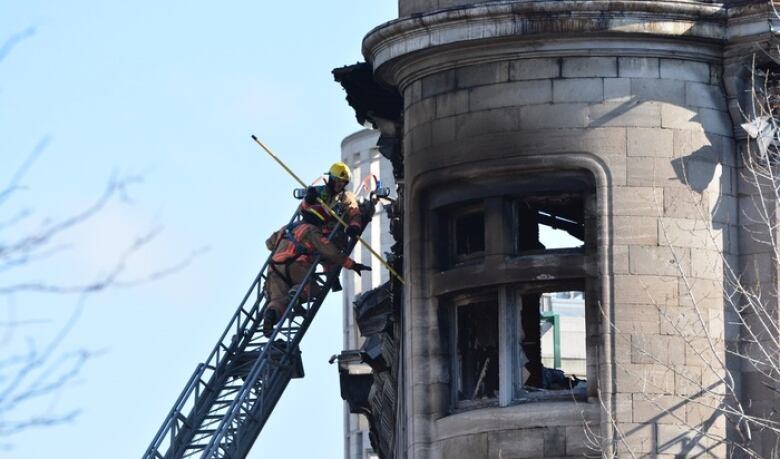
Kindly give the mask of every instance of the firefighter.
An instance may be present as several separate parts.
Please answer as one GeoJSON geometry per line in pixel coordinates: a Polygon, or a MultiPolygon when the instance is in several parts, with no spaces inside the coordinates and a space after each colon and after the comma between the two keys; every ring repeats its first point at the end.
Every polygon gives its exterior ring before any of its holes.
{"type": "MultiPolygon", "coordinates": [[[[317,198],[319,198],[340,215],[346,211],[344,219],[348,225],[345,230],[346,235],[352,237],[359,235],[362,228],[361,217],[356,196],[345,188],[351,179],[351,174],[348,166],[342,162],[336,162],[330,167],[325,185],[309,187],[301,207],[305,209],[318,204],[317,198]]],[[[323,231],[326,235],[338,224],[327,214],[323,231]]]]}
{"type": "MultiPolygon", "coordinates": [[[[318,205],[318,197],[344,219],[347,225],[343,233],[337,234],[331,239],[340,251],[347,247],[347,237],[355,238],[360,234],[362,227],[362,220],[357,199],[353,193],[345,189],[351,179],[350,168],[344,163],[339,161],[333,164],[328,171],[325,185],[309,187],[300,209],[305,209],[311,206],[318,205]]],[[[330,214],[326,214],[326,220],[322,232],[327,236],[332,231],[336,229],[339,223],[330,214]]],[[[337,292],[343,290],[338,278],[333,285],[333,291],[337,292]]],[[[325,264],[325,269],[329,271],[337,267],[325,264]]]]}
{"type": "MultiPolygon", "coordinates": [[[[290,290],[302,282],[305,278],[317,255],[321,255],[321,262],[341,266],[354,271],[360,275],[362,271],[371,271],[370,267],[356,262],[347,256],[340,253],[336,246],[323,235],[322,228],[327,219],[325,211],[320,205],[310,205],[301,211],[302,219],[293,229],[286,226],[272,234],[265,244],[271,250],[275,247],[265,284],[265,293],[269,303],[264,314],[263,332],[268,336],[272,333],[273,327],[285,311],[288,302],[290,290]]],[[[312,282],[305,286],[301,296],[305,298],[319,293],[317,285],[312,282]]]]}

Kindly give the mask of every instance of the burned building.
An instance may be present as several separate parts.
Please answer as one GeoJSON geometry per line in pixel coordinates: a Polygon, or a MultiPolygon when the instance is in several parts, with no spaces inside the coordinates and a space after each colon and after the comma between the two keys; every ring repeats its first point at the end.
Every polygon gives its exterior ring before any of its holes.
{"type": "MultiPolygon", "coordinates": [[[[362,43],[367,63],[334,70],[361,122],[371,122],[380,132],[378,151],[392,162],[400,199],[391,210],[394,262],[403,271],[404,283],[391,279],[365,316],[367,329],[383,341],[371,358],[365,348],[355,357],[374,364],[361,400],[352,398],[349,405],[369,416],[374,449],[384,458],[521,458],[602,456],[685,457],[737,457],[749,450],[766,458],[775,452],[778,395],[776,374],[750,365],[750,350],[740,351],[751,329],[737,306],[748,292],[733,287],[743,281],[765,300],[768,319],[777,322],[777,254],[756,241],[755,233],[774,239],[775,217],[764,227],[752,226],[748,237],[744,215],[755,210],[760,188],[743,181],[747,144],[739,126],[749,111],[753,64],[772,61],[775,13],[767,1],[523,1],[399,0],[399,18],[371,30],[362,43]],[[554,317],[545,298],[582,298],[581,371],[563,371],[546,361],[543,334],[554,317]],[[765,418],[764,429],[747,429],[744,419],[765,418]]],[[[771,346],[770,362],[776,359],[779,346],[771,346]]]]}
{"type": "MultiPolygon", "coordinates": [[[[353,257],[361,263],[372,266],[373,270],[369,275],[359,276],[351,272],[342,272],[344,349],[358,351],[366,344],[366,336],[373,331],[381,331],[382,327],[369,328],[364,320],[362,330],[358,328],[357,319],[362,319],[361,311],[365,313],[371,310],[371,306],[382,303],[386,297],[380,294],[367,296],[361,295],[386,283],[390,275],[370,253],[359,245],[353,253],[353,257]],[[355,311],[354,302],[357,297],[361,298],[362,309],[355,311]]],[[[378,151],[377,142],[380,132],[370,129],[363,129],[346,137],[341,143],[341,158],[352,170],[353,188],[357,190],[361,187],[384,187],[395,188],[391,165],[378,151]]],[[[344,434],[345,459],[373,459],[377,457],[371,446],[368,419],[364,416],[349,411],[365,412],[363,407],[357,408],[345,403],[344,434]]],[[[363,233],[363,239],[379,254],[391,253],[392,238],[388,231],[389,225],[388,216],[384,205],[379,204],[372,220],[363,233]]],[[[342,358],[342,367],[346,374],[352,374],[352,384],[360,397],[368,397],[368,391],[373,381],[372,368],[358,352],[349,354],[350,359],[342,358]]],[[[392,191],[390,198],[396,197],[392,191]]],[[[386,206],[390,200],[384,200],[386,206]]]]}

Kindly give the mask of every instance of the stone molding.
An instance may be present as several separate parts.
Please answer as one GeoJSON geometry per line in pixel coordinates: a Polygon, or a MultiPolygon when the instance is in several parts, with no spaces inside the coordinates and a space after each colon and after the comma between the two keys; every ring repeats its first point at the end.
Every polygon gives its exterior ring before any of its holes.
{"type": "Polygon", "coordinates": [[[765,40],[780,29],[771,9],[764,2],[729,8],[719,3],[703,3],[635,0],[549,1],[518,1],[492,2],[431,12],[391,21],[372,30],[363,40],[363,53],[381,80],[402,90],[409,81],[454,66],[471,65],[510,58],[571,55],[628,55],[683,58],[710,61],[723,59],[723,44],[765,40]],[[415,61],[425,61],[425,70],[412,68],[415,61]]]}
{"type": "MultiPolygon", "coordinates": [[[[560,403],[565,411],[577,415],[584,409],[590,411],[587,420],[613,419],[617,415],[615,399],[615,343],[609,321],[614,319],[613,304],[614,271],[610,255],[613,249],[611,216],[612,186],[608,168],[599,156],[587,151],[538,155],[514,155],[495,160],[479,161],[479,173],[489,176],[518,167],[525,175],[533,170],[561,169],[560,164],[566,164],[565,169],[588,171],[594,179],[596,192],[597,263],[607,268],[603,271],[593,275],[593,289],[598,292],[602,316],[596,320],[603,331],[599,341],[600,364],[595,374],[588,375],[595,383],[589,387],[589,401],[585,403],[553,402],[520,404],[515,407],[495,408],[510,417],[535,408],[560,403]],[[518,166],[517,157],[523,158],[522,169],[518,166]],[[594,404],[595,397],[600,397],[600,402],[594,404]]],[[[475,163],[448,166],[446,176],[438,170],[429,170],[411,177],[407,194],[408,209],[415,214],[423,211],[423,197],[433,188],[444,182],[475,173],[475,163]]],[[[408,241],[404,252],[411,255],[405,258],[404,275],[408,277],[424,272],[418,287],[405,289],[405,304],[417,307],[432,299],[429,285],[427,280],[432,272],[425,267],[426,253],[422,247],[417,247],[418,252],[412,251],[408,241]]],[[[459,419],[468,419],[469,413],[492,413],[494,410],[474,410],[465,413],[447,416],[429,426],[435,429],[436,440],[468,433],[460,428],[459,419]]],[[[534,421],[534,417],[523,414],[513,421],[518,423],[519,428],[526,423],[534,421]]],[[[614,433],[608,425],[602,423],[601,435],[609,441],[614,433]]],[[[576,420],[582,424],[583,419],[580,415],[576,420]]],[[[407,328],[407,340],[412,335],[407,328]]]]}
{"type": "Polygon", "coordinates": [[[410,83],[426,76],[455,68],[488,63],[521,59],[573,57],[636,57],[680,59],[716,64],[722,63],[720,47],[711,43],[684,41],[655,38],[651,40],[632,36],[619,37],[593,36],[585,40],[569,37],[543,41],[536,40],[518,41],[509,38],[487,42],[483,41],[427,50],[403,56],[384,65],[378,69],[377,75],[381,80],[398,87],[402,93],[410,83]]]}
{"type": "Polygon", "coordinates": [[[561,402],[528,403],[501,408],[489,408],[464,412],[450,415],[439,419],[435,421],[435,441],[443,440],[465,435],[469,435],[500,430],[516,430],[549,426],[580,426],[585,422],[599,424],[601,414],[601,407],[598,402],[582,402],[565,401],[561,402]]]}
{"type": "Polygon", "coordinates": [[[724,33],[726,10],[718,4],[696,4],[665,1],[619,1],[595,0],[589,1],[490,2],[467,7],[444,10],[392,21],[373,29],[363,40],[363,53],[376,68],[394,58],[423,49],[469,40],[538,35],[547,33],[556,35],[601,32],[632,33],[672,36],[686,35],[699,38],[720,39],[724,33]]]}
{"type": "Polygon", "coordinates": [[[743,5],[729,8],[727,25],[723,39],[727,42],[729,46],[733,46],[743,42],[752,44],[758,41],[762,41],[772,35],[777,35],[780,30],[780,20],[773,9],[770,1],[764,1],[751,4],[743,5]]]}
{"type": "MultiPolygon", "coordinates": [[[[752,113],[752,102],[750,97],[751,75],[753,65],[761,65],[778,58],[777,39],[780,34],[780,20],[772,9],[764,5],[763,9],[756,5],[749,5],[730,10],[727,34],[727,40],[723,49],[723,81],[728,99],[728,108],[734,125],[738,126],[744,121],[745,113],[752,113]]],[[[734,139],[746,140],[746,134],[742,129],[734,128],[734,139]]]]}

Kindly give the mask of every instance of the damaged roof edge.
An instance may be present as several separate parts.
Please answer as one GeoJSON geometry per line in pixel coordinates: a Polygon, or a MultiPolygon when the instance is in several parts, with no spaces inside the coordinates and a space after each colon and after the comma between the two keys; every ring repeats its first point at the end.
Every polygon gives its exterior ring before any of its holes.
{"type": "Polygon", "coordinates": [[[389,88],[380,84],[374,77],[372,66],[364,61],[356,64],[337,68],[332,71],[335,81],[341,84],[347,94],[346,100],[355,111],[358,123],[362,125],[369,121],[377,129],[377,118],[395,121],[400,121],[403,108],[403,100],[399,93],[393,88],[389,88]]]}

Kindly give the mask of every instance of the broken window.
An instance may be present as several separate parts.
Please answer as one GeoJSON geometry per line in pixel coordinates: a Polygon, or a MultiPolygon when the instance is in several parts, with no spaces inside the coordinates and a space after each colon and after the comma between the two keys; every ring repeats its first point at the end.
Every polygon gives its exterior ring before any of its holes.
{"type": "Polygon", "coordinates": [[[579,248],[583,247],[585,236],[584,213],[584,205],[582,196],[577,194],[559,194],[557,195],[524,197],[518,200],[516,207],[516,245],[518,253],[546,250],[572,248],[579,248]]]}
{"type": "Polygon", "coordinates": [[[583,291],[547,291],[543,293],[519,293],[520,322],[518,327],[520,335],[519,370],[520,379],[517,388],[517,397],[521,399],[552,397],[560,396],[564,390],[564,396],[586,396],[586,381],[587,359],[586,355],[585,304],[583,291]]]}
{"type": "Polygon", "coordinates": [[[583,400],[596,393],[594,366],[588,366],[588,357],[594,358],[599,352],[598,333],[587,325],[596,321],[598,314],[589,313],[591,322],[586,321],[587,303],[596,301],[598,292],[592,269],[598,233],[592,230],[597,217],[596,189],[592,176],[585,171],[560,171],[531,176],[513,176],[507,180],[429,196],[432,248],[429,267],[434,271],[429,289],[446,305],[440,312],[447,315],[451,384],[451,404],[453,411],[541,400],[583,400]]]}
{"type": "Polygon", "coordinates": [[[587,395],[586,368],[585,300],[582,291],[557,291],[553,286],[529,291],[527,287],[502,286],[496,290],[456,295],[451,306],[451,336],[453,387],[452,401],[454,410],[469,409],[496,405],[505,406],[515,402],[549,399],[585,399],[587,395]]]}
{"type": "Polygon", "coordinates": [[[484,256],[485,244],[485,220],[484,211],[480,208],[474,206],[463,209],[459,209],[450,213],[449,217],[450,227],[449,233],[450,247],[450,258],[453,264],[461,263],[470,260],[484,256]]]}
{"type": "Polygon", "coordinates": [[[499,357],[498,344],[498,303],[494,300],[484,300],[456,305],[457,379],[457,402],[468,401],[485,401],[498,398],[499,380],[498,361],[499,357]]]}
{"type": "Polygon", "coordinates": [[[584,294],[580,291],[563,291],[543,294],[541,298],[541,349],[542,363],[544,367],[559,369],[567,376],[579,379],[585,379],[587,370],[585,305],[584,294]]]}

